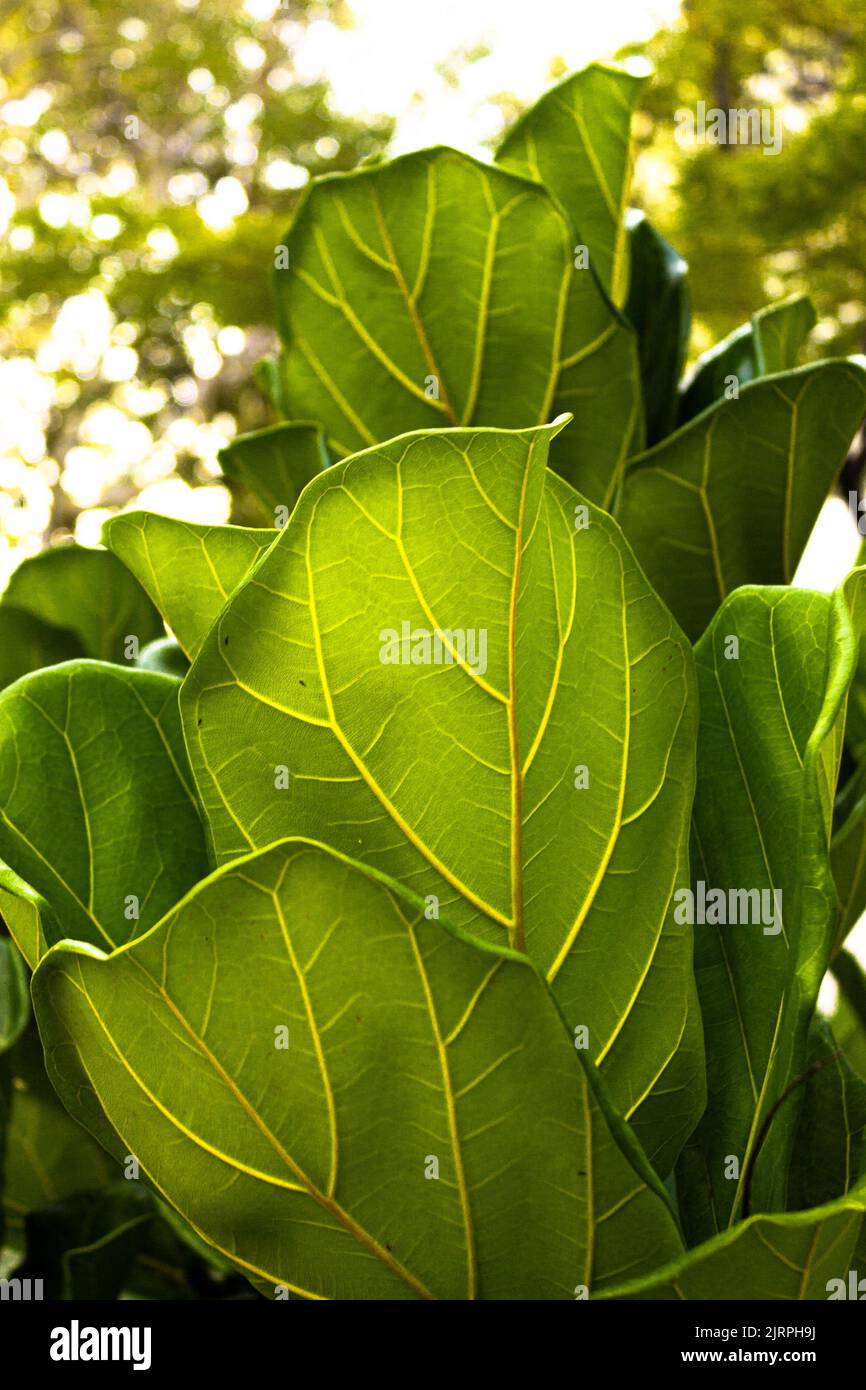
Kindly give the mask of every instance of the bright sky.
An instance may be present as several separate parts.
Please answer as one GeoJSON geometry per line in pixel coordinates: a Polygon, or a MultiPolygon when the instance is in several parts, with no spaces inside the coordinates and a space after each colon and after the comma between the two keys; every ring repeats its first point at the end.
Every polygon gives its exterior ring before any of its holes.
{"type": "Polygon", "coordinates": [[[610,58],[622,44],[646,39],[679,13],[679,0],[570,0],[436,0],[349,0],[356,27],[342,31],[323,21],[310,26],[296,61],[310,78],[327,72],[337,108],[352,113],[383,111],[397,115],[399,152],[442,141],[479,154],[479,144],[498,132],[499,113],[489,97],[508,91],[528,103],[550,85],[551,62],[558,57],[572,70],[596,58],[610,58]],[[458,50],[471,51],[483,44],[491,50],[490,56],[467,66],[457,86],[436,70],[458,50]]]}

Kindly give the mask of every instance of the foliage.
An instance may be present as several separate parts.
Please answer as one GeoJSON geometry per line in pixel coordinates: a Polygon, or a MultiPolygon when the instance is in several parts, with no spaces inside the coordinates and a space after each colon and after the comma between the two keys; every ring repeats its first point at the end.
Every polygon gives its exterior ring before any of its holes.
{"type": "MultiPolygon", "coordinates": [[[[140,491],[175,475],[197,489],[213,483],[215,450],[234,431],[267,423],[267,405],[249,378],[250,365],[272,339],[270,294],[261,267],[272,261],[275,243],[307,177],[377,154],[391,131],[387,118],[353,121],[332,110],[326,82],[309,80],[295,69],[299,39],[323,7],[300,0],[244,7],[240,0],[211,0],[206,4],[130,0],[69,6],[56,0],[25,0],[0,14],[0,96],[4,128],[0,149],[0,247],[2,391],[11,408],[1,442],[16,464],[3,475],[3,537],[29,552],[40,539],[68,537],[82,508],[118,509],[140,491]]],[[[342,5],[328,4],[328,19],[340,23],[342,5]]],[[[0,578],[10,569],[0,548],[0,578]]]]}
{"type": "Polygon", "coordinates": [[[132,511],[105,526],[105,551],[59,549],[22,566],[0,603],[21,643],[0,702],[0,904],[10,937],[0,961],[5,1080],[21,1079],[6,1120],[8,1241],[25,1269],[45,1258],[57,1296],[233,1292],[239,1273],[267,1298],[816,1298],[848,1276],[866,1211],[863,978],[842,943],[866,904],[860,645],[866,619],[866,567],[830,596],[790,587],[797,561],[866,408],[866,371],[853,359],[794,364],[813,314],[798,298],[775,307],[680,380],[690,321],[685,265],[645,219],[628,215],[631,115],[640,88],[629,73],[592,64],[525,113],[490,167],[441,147],[315,181],[298,206],[275,277],[282,349],[263,371],[285,423],[238,440],[223,454],[226,472],[255,495],[263,527],[205,526],[132,511]],[[99,1155],[99,1194],[85,1210],[79,1182],[21,1194],[18,1152],[31,1134],[45,1163],[68,1146],[99,1155]],[[846,1056],[817,1004],[828,969],[843,981],[846,1056]],[[99,582],[113,585],[124,606],[103,604],[99,582]],[[147,1279],[156,1249],[169,1280],[147,1279]]]}
{"type": "Polygon", "coordinates": [[[645,174],[640,187],[642,205],[690,263],[695,273],[695,305],[704,337],[701,348],[733,331],[765,300],[808,290],[819,308],[822,335],[813,353],[863,351],[866,314],[866,244],[864,240],[862,143],[864,134],[864,12],[842,1],[754,0],[746,16],[735,0],[689,0],[678,23],[662,30],[642,49],[657,71],[645,104],[647,119],[642,135],[645,174]],[[759,108],[777,112],[784,131],[781,151],[770,158],[756,145],[677,144],[673,116],[678,109],[693,108],[699,99],[718,109],[759,108]]]}

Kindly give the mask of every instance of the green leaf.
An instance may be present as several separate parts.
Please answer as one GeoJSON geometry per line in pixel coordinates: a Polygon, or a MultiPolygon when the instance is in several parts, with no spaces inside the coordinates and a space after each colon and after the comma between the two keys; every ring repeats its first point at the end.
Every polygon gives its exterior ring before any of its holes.
{"type": "Polygon", "coordinates": [[[254,365],[253,376],[256,384],[271,404],[278,415],[284,417],[288,415],[288,406],[285,399],[280,358],[272,354],[267,354],[254,365]]]}
{"type": "Polygon", "coordinates": [[[641,211],[631,210],[627,217],[631,262],[631,276],[626,315],[637,331],[640,345],[640,368],[646,415],[647,442],[652,445],[667,436],[675,427],[678,398],[678,384],[685,362],[689,341],[691,313],[687,276],[689,267],[679,254],[658,232],[641,211]]]}
{"type": "Polygon", "coordinates": [[[192,523],[152,513],[131,511],[107,520],[103,529],[104,543],[143,587],[188,656],[193,659],[223,605],[275,538],[276,531],[192,523]]]}
{"type": "Polygon", "coordinates": [[[64,934],[51,909],[40,894],[36,892],[6,865],[0,862],[0,912],[11,937],[30,969],[34,969],[38,960],[51,942],[62,939],[64,934]]]}
{"type": "Polygon", "coordinates": [[[816,308],[808,296],[797,295],[757,312],[749,324],[740,327],[701,357],[682,384],[678,418],[678,424],[684,424],[723,397],[730,376],[737,377],[740,387],[761,376],[787,371],[795,367],[800,350],[816,322],[816,308]]]}
{"type": "Polygon", "coordinates": [[[30,1014],[28,981],[21,957],[13,942],[0,935],[0,1054],[6,1052],[17,1040],[27,1023],[30,1014]]]}
{"type": "Polygon", "coordinates": [[[527,949],[555,989],[571,1030],[585,1026],[591,1054],[661,1172],[695,1123],[703,1104],[703,1067],[691,965],[691,934],[673,923],[672,894],[687,878],[686,845],[693,784],[696,708],[691,649],[642,576],[614,521],[582,500],[544,464],[554,426],[521,432],[473,431],[411,434],[336,465],[310,484],[272,550],[223,611],[180,691],[186,737],[217,864],[291,834],[307,835],[366,861],[441,906],[442,917],[489,940],[527,949]],[[433,633],[445,631],[437,664],[401,663],[403,623],[435,657],[433,633]]]}
{"type": "Polygon", "coordinates": [[[294,840],[229,865],[204,882],[157,928],[109,956],[72,945],[51,950],[34,976],[34,1000],[54,1082],[70,1109],[103,1138],[106,1119],[135,1153],[144,1174],[195,1229],[273,1296],[277,1284],[313,1298],[573,1298],[576,1284],[600,1287],[627,1268],[644,1269],[682,1249],[666,1199],[616,1143],[543,982],[525,957],[484,945],[433,922],[385,881],[318,846],[294,840]]]}
{"type": "Polygon", "coordinates": [[[10,1211],[26,1214],[80,1192],[93,1192],[118,1175],[117,1165],[83,1127],[65,1110],[46,1075],[41,1044],[35,1026],[31,1026],[7,1056],[12,1079],[12,1105],[7,1137],[8,1142],[5,1202],[10,1211]]]}
{"type": "Polygon", "coordinates": [[[828,361],[751,383],[737,399],[723,400],[658,445],[629,462],[617,517],[649,579],[691,638],[698,638],[729,591],[745,585],[790,583],[813,526],[866,409],[866,371],[853,361],[828,361]]]}
{"type": "Polygon", "coordinates": [[[0,604],[0,690],[22,676],[37,669],[83,655],[82,648],[73,634],[45,623],[31,613],[4,603],[0,604]]]}
{"type": "Polygon", "coordinates": [[[566,431],[551,442],[550,466],[592,502],[610,511],[621,483],[626,460],[644,447],[644,421],[637,334],[626,321],[601,302],[591,270],[574,273],[569,291],[559,375],[553,406],[555,413],[570,412],[574,418],[566,431]]]}
{"type": "MultiPolygon", "coordinates": [[[[861,766],[852,779],[854,784],[849,793],[853,795],[853,805],[842,823],[834,832],[831,848],[832,869],[840,901],[840,913],[837,931],[837,944],[841,944],[866,909],[866,772],[861,766]]],[[[856,676],[852,692],[856,684],[856,676]]]]}
{"type": "Polygon", "coordinates": [[[131,1181],[119,1181],[96,1194],[80,1193],[29,1214],[26,1220],[27,1261],[23,1269],[16,1271],[19,1277],[42,1278],[43,1297],[50,1300],[114,1300],[120,1295],[135,1259],[145,1241],[153,1213],[151,1196],[131,1181]]]}
{"type": "Polygon", "coordinates": [[[65,544],[45,551],[25,561],[13,572],[2,598],[2,604],[26,611],[44,622],[74,634],[86,656],[106,661],[123,662],[128,659],[125,638],[135,635],[139,648],[165,633],[159,615],[136,580],[115,557],[104,551],[65,544]]]}
{"type": "Polygon", "coordinates": [[[774,305],[767,306],[752,316],[756,376],[772,375],[789,370],[795,366],[801,349],[818,320],[814,302],[806,295],[796,295],[774,305]]]}
{"type": "Polygon", "coordinates": [[[624,305],[629,285],[628,242],[624,220],[632,175],[631,118],[646,78],[596,62],[560,82],[522,115],[499,146],[495,159],[500,166],[545,185],[563,205],[581,242],[589,247],[592,267],[613,302],[624,305]]]}
{"type": "Polygon", "coordinates": [[[8,1055],[3,1053],[0,1057],[0,1277],[6,1277],[19,1262],[18,1251],[12,1248],[7,1209],[5,1202],[7,1179],[6,1169],[7,1165],[8,1134],[12,1100],[12,1081],[8,1055]]]}
{"type": "MultiPolygon", "coordinates": [[[[52,913],[40,927],[86,942],[118,944],[152,924],[207,870],[203,833],[196,809],[178,718],[176,680],[165,676],[82,660],[28,675],[0,695],[0,856],[49,905],[52,913]]],[[[25,941],[19,938],[14,921],[8,922],[19,946],[32,965],[39,908],[31,901],[25,905],[30,924],[25,941]]]]}
{"type": "Polygon", "coordinates": [[[189,669],[190,663],[180,644],[170,637],[165,637],[156,640],[143,649],[136,664],[139,669],[149,670],[172,676],[179,680],[183,678],[189,669]]]}
{"type": "Polygon", "coordinates": [[[335,450],[343,455],[411,428],[480,423],[518,426],[548,417],[556,383],[572,256],[567,224],[546,192],[536,185],[446,148],[406,155],[387,164],[314,180],[302,198],[287,239],[291,264],[276,272],[277,300],[285,346],[283,365],[287,397],[295,417],[322,421],[335,450]]]}
{"type": "Polygon", "coordinates": [[[847,692],[856,656],[856,641],[844,596],[780,589],[745,589],[729,596],[696,648],[701,711],[692,849],[696,897],[705,884],[708,922],[695,925],[695,967],[707,1042],[708,1105],[680,1169],[679,1192],[689,1239],[703,1238],[742,1218],[749,1188],[752,1210],[779,1210],[784,1204],[798,1105],[792,1097],[780,1104],[765,1135],[761,1130],[792,1081],[804,1071],[808,1030],[834,942],[838,904],[829,861],[829,835],[847,692]],[[721,891],[725,915],[713,922],[709,891],[721,891]],[[750,900],[730,898],[732,892],[753,894],[750,900]],[[731,1157],[738,1161],[738,1173],[728,1169],[731,1157]]]}
{"type": "Polygon", "coordinates": [[[847,1060],[862,1080],[866,1081],[866,976],[858,962],[847,950],[837,950],[832,963],[832,973],[839,990],[836,1006],[830,1018],[830,1026],[845,1054],[847,1060]]]}
{"type": "Polygon", "coordinates": [[[646,1277],[604,1292],[603,1297],[627,1300],[693,1300],[698,1301],[823,1300],[840,1294],[830,1280],[842,1280],[847,1288],[848,1275],[866,1209],[863,1187],[832,1203],[803,1213],[753,1216],[646,1277]]]}
{"type": "Polygon", "coordinates": [[[804,1209],[828,1203],[857,1186],[866,1175],[866,1085],[856,1074],[839,1048],[831,1029],[824,1020],[816,1019],[811,1032],[806,1072],[801,1083],[800,1112],[786,1206],[793,1209],[804,1209]]]}
{"type": "Polygon", "coordinates": [[[340,457],[412,429],[466,425],[513,427],[547,423],[553,413],[573,409],[576,419],[553,464],[594,500],[603,501],[641,425],[636,337],[608,303],[590,268],[574,271],[574,233],[560,208],[542,186],[449,149],[437,148],[314,181],[303,196],[287,238],[289,265],[276,271],[276,295],[285,348],[282,361],[285,397],[293,418],[322,421],[330,449],[340,457]]]}
{"type": "Polygon", "coordinates": [[[294,422],[274,426],[237,437],[218,454],[219,463],[226,476],[245,487],[261,504],[264,516],[272,526],[281,514],[287,519],[305,485],[310,479],[330,465],[331,461],[320,426],[294,422]]]}
{"type": "MultiPolygon", "coordinates": [[[[846,745],[859,769],[866,761],[866,640],[866,612],[858,609],[855,615],[855,626],[860,638],[857,672],[850,688],[846,721],[846,745]]],[[[857,568],[866,565],[866,542],[862,542],[855,562],[857,568]]],[[[851,793],[859,794],[862,778],[851,789],[851,793]]],[[[858,516],[858,532],[862,522],[858,516]]]]}

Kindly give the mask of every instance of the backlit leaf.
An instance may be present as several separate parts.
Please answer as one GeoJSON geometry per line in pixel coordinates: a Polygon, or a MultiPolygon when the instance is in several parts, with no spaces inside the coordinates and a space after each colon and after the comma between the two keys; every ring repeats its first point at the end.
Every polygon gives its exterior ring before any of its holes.
{"type": "Polygon", "coordinates": [[[682,1249],[667,1202],[648,1169],[618,1146],[543,981],[525,958],[456,935],[367,871],[311,844],[292,840],[232,864],[205,881],[155,930],[106,958],[94,950],[65,945],[48,952],[34,978],[34,997],[52,1079],[72,1112],[114,1146],[106,1120],[135,1152],[142,1173],[195,1228],[273,1296],[278,1285],[312,1298],[573,1298],[578,1285],[598,1288],[682,1249]]]}
{"type": "Polygon", "coordinates": [[[592,63],[545,93],[515,124],[497,149],[496,160],[501,166],[545,185],[564,206],[580,240],[590,248],[591,264],[608,294],[621,307],[626,301],[629,282],[628,241],[624,222],[632,174],[631,118],[646,78],[600,63],[592,63]]]}
{"type": "Polygon", "coordinates": [[[285,348],[282,360],[284,396],[293,418],[322,421],[330,450],[342,456],[413,429],[473,425],[517,428],[546,422],[557,412],[573,410],[575,418],[553,464],[596,502],[613,495],[614,481],[642,426],[636,336],[609,305],[590,268],[575,269],[574,232],[560,208],[541,185],[442,147],[313,181],[301,201],[286,240],[288,264],[276,270],[276,293],[285,348]]]}
{"type": "Polygon", "coordinates": [[[606,1296],[617,1299],[723,1301],[786,1300],[825,1300],[832,1295],[839,1297],[839,1282],[847,1291],[851,1264],[866,1209],[866,1197],[862,1188],[826,1206],[800,1213],[755,1216],[701,1245],[647,1277],[610,1290],[606,1296]]]}
{"type": "Polygon", "coordinates": [[[721,401],[664,441],[629,463],[617,516],[643,568],[686,632],[696,641],[727,594],[742,585],[790,583],[813,526],[866,410],[866,371],[854,362],[826,361],[745,386],[739,398],[721,401]]]}
{"type": "Polygon", "coordinates": [[[190,659],[196,655],[207,632],[226,601],[275,538],[275,531],[229,526],[213,526],[187,522],[149,512],[132,511],[113,517],[104,525],[104,543],[138,580],[190,659]]]}
{"type": "Polygon", "coordinates": [[[571,1029],[586,1028],[589,1051],[660,1168],[668,1164],[702,1108],[702,1064],[692,980],[690,932],[673,924],[672,893],[685,881],[696,711],[690,648],[647,584],[611,518],[586,504],[544,464],[552,428],[524,432],[468,431],[410,435],[336,465],[310,485],[271,552],[222,612],[181,690],[181,704],[189,747],[217,863],[290,834],[310,835],[378,868],[441,906],[442,917],[487,939],[527,949],[555,989],[571,1029]],[[418,631],[421,662],[411,659],[411,634],[418,631]],[[435,658],[434,632],[447,634],[435,658]]]}

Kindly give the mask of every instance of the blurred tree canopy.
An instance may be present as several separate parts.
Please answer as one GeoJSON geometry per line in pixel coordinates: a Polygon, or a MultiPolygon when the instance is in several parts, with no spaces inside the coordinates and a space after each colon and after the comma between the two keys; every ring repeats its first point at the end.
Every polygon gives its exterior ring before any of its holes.
{"type": "MultiPolygon", "coordinates": [[[[23,555],[71,532],[93,544],[103,519],[140,494],[142,505],[202,520],[227,520],[232,499],[216,477],[215,453],[233,433],[266,424],[272,412],[252,378],[252,366],[274,343],[270,267],[300,189],[311,174],[351,167],[387,146],[393,124],[386,115],[352,121],[331,108],[327,86],[298,59],[311,26],[349,21],[341,0],[0,0],[0,585],[23,555]]],[[[811,355],[866,349],[866,188],[861,141],[866,132],[866,8],[837,0],[757,0],[744,9],[732,0],[684,0],[680,20],[646,44],[622,50],[648,56],[656,71],[642,102],[635,199],[690,263],[697,352],[723,337],[764,304],[800,289],[812,293],[821,314],[811,355]],[[770,158],[756,145],[679,144],[675,112],[701,102],[722,108],[771,108],[783,119],[783,148],[770,158]]],[[[459,84],[484,45],[461,49],[449,79],[459,84]]],[[[490,93],[510,119],[517,113],[515,99],[490,93]]],[[[551,81],[563,74],[551,33],[551,81]]]]}
{"type": "Polygon", "coordinates": [[[296,72],[295,51],[309,24],[344,19],[342,5],[285,0],[27,0],[0,8],[0,229],[5,229],[0,256],[0,392],[5,403],[0,422],[0,582],[23,554],[74,528],[79,511],[86,510],[82,539],[95,542],[102,516],[145,487],[174,510],[223,521],[229,500],[220,486],[207,487],[217,449],[234,430],[252,428],[270,418],[269,408],[251,381],[251,365],[271,343],[271,267],[299,190],[312,174],[349,167],[382,149],[392,126],[384,116],[361,125],[332,111],[325,85],[296,72]]]}
{"type": "Polygon", "coordinates": [[[684,0],[680,22],[638,50],[651,59],[657,74],[645,91],[637,196],[654,222],[690,263],[693,302],[702,331],[701,349],[727,334],[766,302],[803,289],[811,293],[819,308],[819,323],[813,338],[813,355],[866,350],[866,166],[863,155],[866,132],[866,7],[843,0],[727,0],[684,0]],[[757,145],[677,144],[674,115],[679,108],[694,108],[699,100],[719,109],[773,107],[783,124],[781,152],[770,157],[757,145]]]}

